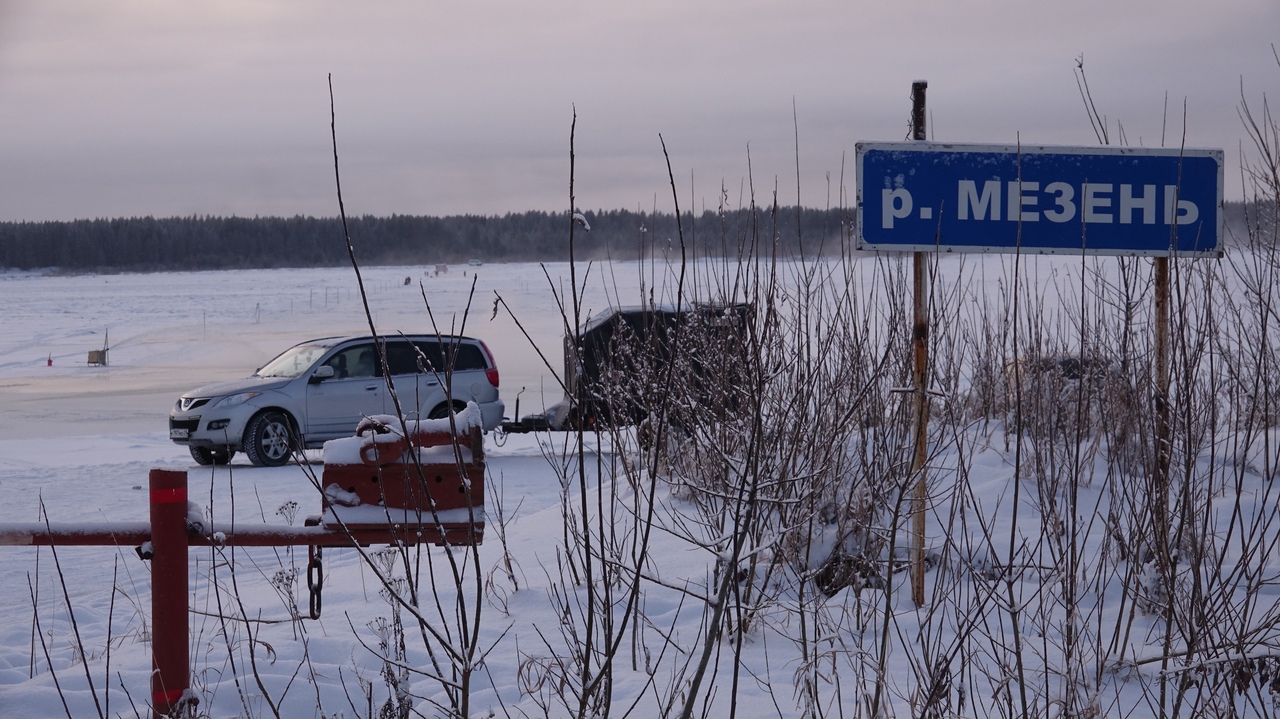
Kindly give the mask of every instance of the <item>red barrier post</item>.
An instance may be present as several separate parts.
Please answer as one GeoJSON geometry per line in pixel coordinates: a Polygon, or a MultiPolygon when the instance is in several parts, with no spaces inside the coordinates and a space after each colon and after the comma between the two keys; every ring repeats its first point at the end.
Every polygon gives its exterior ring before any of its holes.
{"type": "Polygon", "coordinates": [[[153,656],[152,691],[153,717],[167,717],[181,701],[189,686],[188,605],[188,538],[186,524],[188,509],[186,471],[152,469],[149,476],[152,556],[152,642],[153,656]]]}

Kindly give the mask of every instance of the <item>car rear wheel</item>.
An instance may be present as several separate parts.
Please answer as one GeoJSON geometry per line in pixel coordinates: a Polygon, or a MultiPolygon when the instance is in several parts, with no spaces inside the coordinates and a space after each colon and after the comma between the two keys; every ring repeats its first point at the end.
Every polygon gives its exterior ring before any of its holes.
{"type": "MultiPolygon", "coordinates": [[[[438,405],[428,414],[428,419],[444,419],[450,417],[450,405],[446,402],[438,405]]],[[[466,404],[455,403],[454,408],[454,414],[460,413],[466,409],[466,404]]]]}
{"type": "Polygon", "coordinates": [[[229,464],[235,452],[229,448],[225,447],[201,447],[191,446],[189,450],[192,457],[199,465],[206,466],[215,465],[219,466],[229,464]]]}
{"type": "Polygon", "coordinates": [[[246,427],[242,449],[252,464],[256,466],[281,466],[287,463],[292,455],[294,448],[298,445],[292,423],[286,414],[276,411],[268,411],[255,416],[246,427]]]}

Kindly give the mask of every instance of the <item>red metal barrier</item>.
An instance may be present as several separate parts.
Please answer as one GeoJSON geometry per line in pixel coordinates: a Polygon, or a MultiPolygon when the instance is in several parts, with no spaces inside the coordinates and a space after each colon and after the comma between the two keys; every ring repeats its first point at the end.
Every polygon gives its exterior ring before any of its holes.
{"type": "Polygon", "coordinates": [[[188,505],[186,472],[155,469],[150,471],[150,500],[152,563],[152,647],[153,653],[152,698],[153,713],[157,716],[167,716],[182,701],[189,687],[188,572],[188,540],[187,525],[188,505]]]}
{"type": "Polygon", "coordinates": [[[325,465],[323,477],[337,489],[325,492],[324,514],[303,527],[267,525],[235,527],[234,532],[213,532],[211,527],[189,526],[187,472],[156,469],[150,471],[150,523],[80,524],[0,524],[0,546],[136,546],[152,564],[152,717],[160,719],[199,701],[190,691],[188,592],[188,555],[190,546],[286,546],[335,547],[390,543],[481,544],[484,526],[483,482],[485,469],[482,435],[475,429],[460,437],[438,431],[414,433],[407,439],[360,437],[365,444],[377,445],[375,451],[360,447],[360,464],[325,465]],[[449,448],[434,458],[421,456],[425,448],[449,448]],[[417,463],[408,462],[410,450],[420,452],[417,463]],[[335,505],[334,497],[348,501],[335,505]]]}

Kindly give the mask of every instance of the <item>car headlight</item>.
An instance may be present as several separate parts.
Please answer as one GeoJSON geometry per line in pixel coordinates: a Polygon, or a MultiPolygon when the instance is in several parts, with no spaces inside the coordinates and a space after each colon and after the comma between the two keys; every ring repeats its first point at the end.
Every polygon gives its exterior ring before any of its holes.
{"type": "Polygon", "coordinates": [[[212,405],[216,408],[227,408],[239,405],[261,394],[260,392],[245,392],[222,398],[212,405]]]}
{"type": "Polygon", "coordinates": [[[202,406],[209,402],[211,398],[180,398],[177,402],[175,408],[179,412],[187,412],[202,406]]]}

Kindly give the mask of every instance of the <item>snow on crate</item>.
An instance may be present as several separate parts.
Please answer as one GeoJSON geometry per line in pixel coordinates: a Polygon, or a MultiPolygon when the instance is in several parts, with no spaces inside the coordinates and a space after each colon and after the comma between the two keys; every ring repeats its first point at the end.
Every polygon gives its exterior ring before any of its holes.
{"type": "MultiPolygon", "coordinates": [[[[448,418],[401,421],[398,417],[390,415],[375,415],[362,419],[357,426],[355,435],[328,441],[323,446],[323,462],[327,465],[385,464],[392,461],[405,461],[410,458],[398,456],[411,444],[418,447],[420,462],[442,461],[439,457],[445,450],[453,460],[452,448],[449,440],[443,443],[415,441],[411,443],[405,439],[411,437],[442,436],[453,437],[455,426],[459,437],[467,437],[472,429],[483,427],[483,416],[477,404],[470,401],[464,410],[455,414],[452,421],[448,418]]],[[[470,450],[464,444],[462,461],[471,462],[470,450]]]]}

